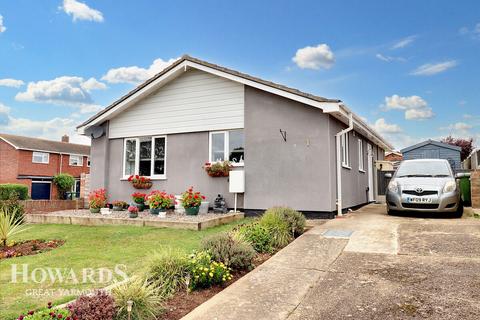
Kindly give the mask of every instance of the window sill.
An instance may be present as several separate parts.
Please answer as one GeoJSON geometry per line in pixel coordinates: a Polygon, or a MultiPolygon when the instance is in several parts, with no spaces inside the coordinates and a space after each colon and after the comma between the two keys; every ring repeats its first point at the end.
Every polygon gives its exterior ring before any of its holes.
{"type": "MultiPolygon", "coordinates": [[[[167,179],[166,175],[165,177],[149,177],[145,176],[143,177],[148,178],[152,181],[156,181],[167,180],[167,179]]],[[[124,177],[119,180],[121,181],[128,181],[128,177],[124,177]]]]}
{"type": "Polygon", "coordinates": [[[351,170],[352,168],[351,167],[347,165],[342,163],[342,167],[346,169],[351,170]]]}
{"type": "Polygon", "coordinates": [[[362,169],[359,169],[359,172],[364,173],[366,173],[366,171],[362,169]]]}

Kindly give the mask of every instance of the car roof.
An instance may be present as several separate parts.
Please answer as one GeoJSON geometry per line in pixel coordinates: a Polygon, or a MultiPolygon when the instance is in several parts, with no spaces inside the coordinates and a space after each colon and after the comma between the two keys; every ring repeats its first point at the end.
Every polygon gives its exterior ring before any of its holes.
{"type": "Polygon", "coordinates": [[[449,162],[445,159],[411,159],[409,160],[405,160],[402,162],[449,162]]]}

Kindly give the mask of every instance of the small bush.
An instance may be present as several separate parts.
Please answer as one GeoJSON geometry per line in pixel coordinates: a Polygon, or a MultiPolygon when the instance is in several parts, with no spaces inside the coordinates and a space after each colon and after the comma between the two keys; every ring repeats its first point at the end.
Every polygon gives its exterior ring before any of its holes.
{"type": "Polygon", "coordinates": [[[271,253],[275,250],[272,245],[271,236],[270,232],[263,226],[258,223],[251,223],[253,224],[242,225],[238,230],[238,232],[242,238],[246,241],[251,244],[255,251],[261,253],[271,253]]]}
{"type": "Polygon", "coordinates": [[[27,230],[28,228],[23,223],[23,218],[18,218],[14,208],[4,208],[0,210],[0,245],[6,247],[8,239],[18,234],[27,230]]]}
{"type": "Polygon", "coordinates": [[[131,300],[133,303],[131,317],[132,320],[145,320],[156,319],[156,315],[161,312],[162,302],[162,297],[158,295],[158,291],[153,284],[149,284],[146,280],[137,277],[112,289],[112,293],[117,307],[117,313],[116,320],[123,320],[128,319],[127,305],[127,301],[131,300]]]}
{"type": "Polygon", "coordinates": [[[303,234],[305,228],[306,222],[305,216],[301,213],[291,208],[287,207],[272,207],[266,211],[266,214],[270,212],[274,212],[276,214],[280,215],[287,223],[292,236],[296,237],[303,234]]]}
{"type": "Polygon", "coordinates": [[[20,184],[13,184],[7,183],[9,184],[0,184],[0,200],[8,200],[12,198],[12,194],[16,194],[18,199],[20,200],[24,200],[28,199],[28,188],[26,185],[20,184]]]}
{"type": "Polygon", "coordinates": [[[200,251],[192,254],[189,259],[189,268],[191,277],[189,285],[191,289],[204,288],[208,288],[215,284],[220,284],[224,282],[233,279],[230,273],[230,269],[221,262],[212,261],[212,257],[208,252],[204,251],[200,251]]]}
{"type": "Polygon", "coordinates": [[[73,317],[76,317],[80,320],[112,320],[115,315],[115,305],[113,297],[104,291],[99,290],[92,295],[83,295],[78,298],[75,302],[71,303],[68,307],[73,317]]]}
{"type": "Polygon", "coordinates": [[[186,278],[189,272],[188,257],[183,253],[176,250],[169,249],[159,252],[155,252],[151,257],[147,265],[147,280],[158,288],[159,294],[163,297],[169,297],[177,291],[186,287],[186,278]]]}
{"type": "Polygon", "coordinates": [[[202,249],[209,252],[213,260],[224,263],[227,266],[237,270],[244,269],[251,267],[253,259],[255,255],[255,251],[249,243],[236,238],[230,233],[222,232],[224,233],[215,234],[207,238],[202,241],[202,249]]]}
{"type": "Polygon", "coordinates": [[[271,237],[271,243],[273,247],[278,248],[282,248],[290,242],[292,237],[289,225],[285,220],[283,216],[276,211],[267,210],[261,218],[259,224],[266,229],[270,233],[271,237]]]}
{"type": "Polygon", "coordinates": [[[65,199],[66,197],[66,192],[70,191],[74,185],[75,184],[75,180],[73,176],[69,174],[65,173],[62,173],[55,176],[54,175],[53,181],[56,186],[57,186],[59,199],[65,199]]]}
{"type": "Polygon", "coordinates": [[[52,305],[50,301],[47,308],[44,308],[39,310],[33,311],[33,310],[24,315],[21,315],[16,319],[21,320],[40,320],[63,319],[67,319],[70,315],[70,311],[66,309],[54,309],[53,310],[52,305]]]}
{"type": "Polygon", "coordinates": [[[24,221],[24,217],[25,211],[23,205],[20,204],[18,200],[18,194],[14,192],[10,194],[10,198],[8,200],[0,201],[0,211],[5,211],[11,213],[15,215],[15,219],[23,222],[24,221]]]}

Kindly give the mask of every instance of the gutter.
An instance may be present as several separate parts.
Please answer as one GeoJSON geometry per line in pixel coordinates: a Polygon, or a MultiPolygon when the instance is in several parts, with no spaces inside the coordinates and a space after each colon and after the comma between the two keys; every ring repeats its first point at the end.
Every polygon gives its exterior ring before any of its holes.
{"type": "Polygon", "coordinates": [[[343,216],[342,210],[343,206],[342,205],[342,170],[341,147],[341,137],[349,132],[353,130],[354,126],[353,125],[353,115],[351,112],[348,114],[349,120],[349,127],[339,132],[335,135],[336,139],[336,155],[337,161],[336,165],[337,177],[337,203],[336,201],[337,209],[337,216],[343,216]]]}

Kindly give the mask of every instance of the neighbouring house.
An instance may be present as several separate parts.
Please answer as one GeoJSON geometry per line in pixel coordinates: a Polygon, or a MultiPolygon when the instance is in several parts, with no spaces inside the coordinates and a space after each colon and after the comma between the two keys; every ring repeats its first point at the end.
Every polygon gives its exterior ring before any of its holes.
{"type": "Polygon", "coordinates": [[[417,159],[444,159],[448,160],[453,170],[457,171],[461,169],[461,147],[455,146],[448,144],[432,140],[427,140],[403,149],[401,151],[404,160],[417,159]]]}
{"type": "Polygon", "coordinates": [[[134,189],[127,180],[130,175],[137,174],[151,177],[154,189],[164,190],[178,195],[191,185],[206,195],[211,205],[218,194],[223,194],[230,209],[234,206],[234,195],[229,192],[229,177],[209,177],[202,167],[206,162],[230,160],[234,171],[244,171],[244,192],[238,196],[238,207],[247,211],[260,211],[275,205],[286,205],[305,212],[326,213],[331,214],[375,200],[375,160],[383,160],[384,151],[392,149],[391,145],[360,118],[349,110],[340,100],[323,98],[187,56],[184,56],[171,65],[77,127],[79,133],[92,137],[91,156],[91,188],[107,188],[110,200],[128,200],[134,189]]]}
{"type": "Polygon", "coordinates": [[[462,168],[466,170],[480,170],[480,148],[475,148],[470,154],[462,163],[462,168]]]}
{"type": "Polygon", "coordinates": [[[402,161],[403,159],[403,157],[401,153],[399,152],[393,151],[391,152],[386,152],[385,155],[384,160],[387,161],[395,162],[402,161]]]}
{"type": "Polygon", "coordinates": [[[0,133],[0,183],[20,183],[28,186],[31,198],[35,200],[52,199],[57,198],[57,189],[52,183],[53,177],[60,173],[69,173],[77,180],[72,191],[76,194],[80,194],[81,183],[80,178],[82,173],[88,174],[90,170],[90,146],[78,144],[70,143],[67,135],[63,136],[61,141],[54,141],[29,137],[0,133]]]}

